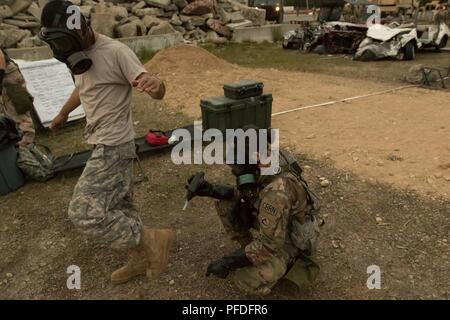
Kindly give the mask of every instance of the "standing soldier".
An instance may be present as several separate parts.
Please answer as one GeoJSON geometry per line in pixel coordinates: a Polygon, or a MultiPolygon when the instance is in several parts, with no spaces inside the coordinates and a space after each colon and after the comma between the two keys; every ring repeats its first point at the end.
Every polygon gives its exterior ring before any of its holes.
{"type": "MultiPolygon", "coordinates": [[[[281,278],[285,277],[300,287],[310,283],[317,276],[318,266],[309,258],[315,251],[319,231],[315,214],[318,210],[316,198],[301,175],[302,171],[294,157],[285,151],[280,150],[280,172],[272,176],[260,176],[260,169],[264,166],[260,163],[250,164],[251,155],[245,154],[245,163],[230,165],[237,182],[237,188],[221,185],[213,185],[203,180],[194,195],[217,198],[216,209],[225,229],[233,239],[240,243],[241,249],[210,263],[207,270],[207,277],[211,274],[225,279],[231,272],[236,285],[246,293],[260,295],[268,295],[281,278]]],[[[248,143],[244,152],[249,153],[248,143]]]]}
{"type": "Polygon", "coordinates": [[[163,82],[155,76],[148,73],[133,52],[125,45],[93,31],[88,22],[80,13],[79,9],[74,12],[72,3],[68,1],[49,1],[43,9],[41,18],[42,28],[39,37],[50,45],[55,58],[67,64],[75,78],[76,89],[51,124],[52,130],[62,126],[67,120],[69,114],[81,104],[86,114],[86,124],[85,136],[88,143],[94,146],[93,152],[75,188],[69,207],[69,217],[75,226],[86,235],[107,243],[114,249],[130,250],[130,259],[126,265],[112,273],[111,280],[114,284],[124,283],[139,275],[145,274],[151,278],[157,277],[167,266],[169,249],[175,237],[172,230],[151,229],[143,225],[140,216],[133,203],[133,162],[136,157],[134,139],[134,131],[131,113],[132,87],[136,88],[141,93],[145,92],[155,99],[162,99],[165,94],[165,87],[163,82]],[[72,26],[73,21],[80,22],[79,26],[72,26]]]}
{"type": "Polygon", "coordinates": [[[33,107],[33,100],[26,88],[24,79],[17,66],[0,47],[0,112],[5,114],[15,121],[18,128],[22,131],[23,136],[18,145],[23,146],[33,143],[35,135],[31,114],[33,107]]]}

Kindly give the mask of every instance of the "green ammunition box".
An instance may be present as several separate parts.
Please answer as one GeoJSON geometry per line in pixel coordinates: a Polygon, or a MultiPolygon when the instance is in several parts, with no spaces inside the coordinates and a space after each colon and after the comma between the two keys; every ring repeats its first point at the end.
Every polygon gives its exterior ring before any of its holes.
{"type": "Polygon", "coordinates": [[[224,96],[206,98],[201,100],[201,105],[203,126],[203,130],[214,128],[219,130],[225,133],[225,129],[236,129],[241,128],[247,125],[253,125],[263,129],[267,129],[271,127],[272,102],[273,102],[272,94],[261,94],[263,95],[236,100],[228,98],[224,96]]]}

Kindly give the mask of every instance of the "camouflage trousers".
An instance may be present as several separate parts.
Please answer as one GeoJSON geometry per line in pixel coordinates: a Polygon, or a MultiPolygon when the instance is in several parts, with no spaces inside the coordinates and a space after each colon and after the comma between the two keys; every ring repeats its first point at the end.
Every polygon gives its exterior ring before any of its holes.
{"type": "MultiPolygon", "coordinates": [[[[269,257],[266,257],[263,263],[239,269],[234,272],[231,277],[234,282],[239,289],[248,294],[255,295],[265,295],[270,294],[271,290],[286,273],[288,265],[294,260],[284,255],[277,256],[273,255],[269,257]]],[[[231,214],[235,200],[231,201],[221,200],[215,202],[216,210],[226,231],[232,240],[239,242],[242,246],[246,246],[251,242],[253,238],[251,230],[245,230],[233,224],[231,214]]]]}
{"type": "Polygon", "coordinates": [[[136,157],[134,141],[116,146],[96,145],[90,158],[75,188],[69,207],[69,217],[78,230],[92,238],[108,244],[115,249],[128,249],[134,247],[139,243],[143,225],[140,217],[133,203],[133,162],[136,157]]]}
{"type": "MultiPolygon", "coordinates": [[[[8,94],[4,92],[4,93],[0,95],[0,113],[6,114],[8,116],[13,120],[14,120],[18,127],[23,133],[23,137],[19,144],[19,145],[24,146],[33,143],[35,135],[35,131],[31,115],[29,111],[23,114],[17,114],[16,108],[11,100],[8,96],[8,94]]],[[[24,80],[22,76],[19,71],[16,69],[11,72],[6,74],[4,80],[4,84],[12,84],[25,86],[24,80]]]]}

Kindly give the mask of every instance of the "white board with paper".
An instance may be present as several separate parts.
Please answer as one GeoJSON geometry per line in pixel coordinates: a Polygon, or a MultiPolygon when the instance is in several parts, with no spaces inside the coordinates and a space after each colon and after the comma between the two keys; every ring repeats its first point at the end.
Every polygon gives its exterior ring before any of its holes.
{"type": "MultiPolygon", "coordinates": [[[[37,114],[43,126],[48,127],[53,119],[59,112],[75,88],[71,73],[67,69],[66,65],[55,59],[50,59],[46,60],[34,61],[15,60],[25,80],[26,86],[29,92],[34,97],[34,106],[37,114]]],[[[68,122],[83,118],[85,115],[83,108],[80,106],[72,112],[69,116],[68,122]]]]}

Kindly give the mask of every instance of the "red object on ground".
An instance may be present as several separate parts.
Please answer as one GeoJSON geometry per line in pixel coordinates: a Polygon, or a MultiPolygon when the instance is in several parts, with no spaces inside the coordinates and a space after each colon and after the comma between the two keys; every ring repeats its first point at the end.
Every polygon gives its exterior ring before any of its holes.
{"type": "Polygon", "coordinates": [[[146,134],[145,138],[147,142],[148,143],[153,146],[160,146],[168,144],[168,138],[163,131],[155,130],[151,130],[146,134]]]}

